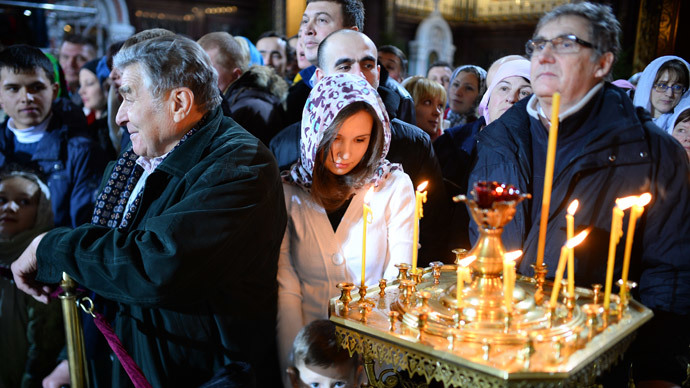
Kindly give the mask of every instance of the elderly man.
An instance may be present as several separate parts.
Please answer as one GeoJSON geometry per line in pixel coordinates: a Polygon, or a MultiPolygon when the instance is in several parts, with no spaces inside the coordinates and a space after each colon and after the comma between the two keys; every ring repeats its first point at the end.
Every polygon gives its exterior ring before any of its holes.
{"type": "MultiPolygon", "coordinates": [[[[554,275],[561,246],[566,240],[565,212],[570,202],[578,198],[580,206],[575,217],[577,229],[591,228],[592,232],[584,244],[575,250],[576,282],[582,286],[604,282],[612,209],[617,198],[649,192],[654,196],[637,226],[631,266],[631,278],[639,283],[638,298],[655,312],[655,318],[641,333],[633,369],[637,380],[666,380],[680,383],[684,378],[685,366],[678,363],[677,357],[688,357],[688,334],[690,307],[690,197],[690,184],[687,159],[682,148],[670,137],[651,124],[649,116],[635,109],[625,93],[605,81],[618,54],[620,26],[608,6],[584,3],[559,6],[541,18],[532,39],[527,44],[527,54],[531,56],[531,76],[534,95],[517,103],[478,135],[478,159],[469,181],[495,180],[517,185],[521,191],[533,193],[533,199],[519,206],[514,219],[504,230],[503,241],[508,249],[522,249],[526,252],[519,268],[523,274],[531,275],[537,251],[549,123],[551,118],[553,93],[560,92],[561,97],[557,146],[544,260],[550,277],[554,275]]],[[[618,249],[615,279],[620,276],[623,249],[618,249]]]]}
{"type": "MultiPolygon", "coordinates": [[[[201,46],[182,36],[163,36],[141,42],[118,52],[113,64],[123,72],[120,93],[125,97],[117,115],[118,124],[126,126],[133,144],[107,172],[91,223],[72,230],[61,227],[36,238],[12,267],[18,287],[42,301],[48,301],[47,284],[57,283],[63,270],[81,284],[119,305],[114,322],[116,334],[153,387],[196,387],[216,376],[235,376],[239,386],[275,386],[279,383],[274,336],[276,313],[276,278],[278,254],[286,223],[283,194],[275,162],[266,147],[221,113],[217,76],[201,46]]],[[[117,363],[111,384],[115,387],[131,385],[124,371],[117,363]]]]}

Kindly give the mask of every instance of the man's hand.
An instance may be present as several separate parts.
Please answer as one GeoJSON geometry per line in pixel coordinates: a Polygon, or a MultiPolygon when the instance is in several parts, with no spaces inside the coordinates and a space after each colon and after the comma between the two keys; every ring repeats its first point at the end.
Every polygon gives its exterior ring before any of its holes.
{"type": "Polygon", "coordinates": [[[11,267],[15,283],[19,289],[32,296],[37,300],[46,304],[49,302],[49,296],[51,291],[51,287],[36,281],[37,269],[37,261],[36,252],[39,244],[45,234],[45,232],[35,238],[17,260],[12,263],[11,267]]]}

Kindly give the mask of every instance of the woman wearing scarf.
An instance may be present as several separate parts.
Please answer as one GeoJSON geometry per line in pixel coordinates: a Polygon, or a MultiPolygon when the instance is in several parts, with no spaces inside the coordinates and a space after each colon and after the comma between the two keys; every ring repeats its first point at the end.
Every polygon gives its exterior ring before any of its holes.
{"type": "Polygon", "coordinates": [[[107,77],[103,77],[102,72],[100,76],[97,68],[102,59],[98,58],[88,62],[80,69],[79,76],[79,93],[85,108],[87,116],[88,132],[104,152],[108,161],[116,159],[117,155],[113,143],[110,138],[108,124],[107,93],[104,87],[104,83],[107,77]]]}
{"type": "Polygon", "coordinates": [[[398,274],[394,264],[411,262],[414,209],[414,194],[411,180],[399,166],[386,160],[391,136],[388,117],[383,103],[376,92],[364,78],[348,74],[336,74],[322,79],[311,92],[304,108],[301,130],[301,157],[291,168],[283,173],[288,223],[280,254],[277,277],[279,285],[277,332],[282,371],[288,366],[288,356],[295,336],[302,327],[313,320],[327,318],[329,299],[338,295],[337,284],[343,282],[361,283],[363,221],[362,210],[366,192],[373,187],[369,204],[372,212],[367,228],[366,251],[366,285],[375,285],[381,278],[392,279],[398,274]]]}
{"type": "Polygon", "coordinates": [[[690,64],[682,58],[675,56],[662,56],[654,60],[645,68],[640,77],[634,94],[633,105],[642,107],[651,113],[654,123],[669,134],[673,131],[673,124],[670,120],[676,106],[683,100],[690,98],[690,93],[687,92],[690,80],[690,64]]]}
{"type": "Polygon", "coordinates": [[[446,113],[445,119],[449,120],[451,128],[477,120],[477,107],[486,89],[486,71],[479,66],[471,65],[465,65],[456,68],[451,77],[448,93],[449,109],[446,113]]]}
{"type": "MultiPolygon", "coordinates": [[[[530,82],[530,62],[524,59],[503,62],[493,77],[492,82],[483,96],[479,105],[480,118],[470,123],[448,129],[433,143],[434,149],[440,163],[448,195],[467,194],[469,184],[468,179],[476,152],[476,135],[487,125],[497,119],[516,102],[532,93],[530,82]]],[[[467,228],[469,224],[469,216],[465,204],[454,204],[451,217],[450,246],[454,248],[470,246],[469,236],[467,228]]]]}
{"type": "Polygon", "coordinates": [[[675,108],[674,113],[669,122],[672,124],[672,135],[684,148],[689,158],[690,158],[690,98],[686,99],[675,108]]]}
{"type": "Polygon", "coordinates": [[[3,276],[0,276],[0,334],[0,354],[4,355],[0,364],[0,387],[40,387],[43,377],[49,374],[55,365],[57,356],[64,345],[64,333],[60,305],[56,302],[44,305],[18,289],[10,278],[9,266],[24,250],[36,236],[51,229],[53,225],[53,216],[48,187],[34,174],[22,172],[13,172],[0,176],[0,262],[3,276]]]}

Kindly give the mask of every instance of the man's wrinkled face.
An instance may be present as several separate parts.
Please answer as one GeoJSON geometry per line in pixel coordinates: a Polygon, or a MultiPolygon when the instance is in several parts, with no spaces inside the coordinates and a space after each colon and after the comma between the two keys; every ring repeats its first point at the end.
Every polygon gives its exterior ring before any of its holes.
{"type": "MultiPolygon", "coordinates": [[[[600,68],[598,62],[593,60],[594,52],[592,48],[580,47],[579,52],[557,54],[551,44],[547,44],[543,50],[531,56],[531,81],[534,94],[540,99],[549,98],[556,92],[561,92],[561,111],[576,104],[591,88],[603,79],[603,75],[596,74],[600,68]]],[[[578,16],[563,16],[544,24],[533,39],[544,39],[549,40],[560,36],[572,34],[583,40],[591,42],[593,38],[589,36],[588,20],[578,16]]]]}
{"type": "Polygon", "coordinates": [[[127,127],[133,147],[134,152],[138,155],[151,158],[161,156],[170,151],[179,141],[180,137],[175,130],[170,104],[166,95],[159,103],[149,91],[150,84],[138,63],[127,67],[122,72],[122,79],[119,91],[124,100],[117,113],[116,120],[118,125],[127,127]]]}
{"type": "Polygon", "coordinates": [[[59,57],[59,63],[63,70],[65,77],[66,84],[74,84],[79,82],[79,72],[82,66],[87,62],[95,58],[96,54],[92,47],[88,45],[77,44],[69,42],[64,42],[60,48],[59,57]]]}
{"type": "Polygon", "coordinates": [[[341,5],[335,2],[327,1],[317,1],[308,4],[303,15],[300,30],[302,40],[303,40],[306,58],[311,63],[316,65],[318,54],[318,47],[322,40],[331,33],[344,28],[343,21],[342,9],[341,5]]]}
{"type": "Polygon", "coordinates": [[[8,116],[12,118],[14,127],[21,130],[29,128],[39,124],[47,118],[51,111],[52,101],[56,98],[58,91],[58,85],[50,80],[43,69],[36,67],[33,71],[16,73],[12,69],[5,67],[0,70],[0,104],[8,116]]]}
{"type": "Polygon", "coordinates": [[[257,49],[262,56],[265,65],[274,68],[275,70],[281,77],[285,75],[285,71],[287,62],[286,45],[286,41],[278,37],[267,37],[259,40],[256,44],[257,49]]]}

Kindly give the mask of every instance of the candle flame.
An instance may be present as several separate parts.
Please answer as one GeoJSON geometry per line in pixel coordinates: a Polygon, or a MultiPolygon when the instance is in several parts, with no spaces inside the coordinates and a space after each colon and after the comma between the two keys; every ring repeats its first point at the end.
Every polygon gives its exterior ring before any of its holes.
{"type": "Polygon", "coordinates": [[[570,203],[570,204],[567,209],[567,213],[570,215],[574,215],[577,210],[579,205],[579,201],[576,199],[570,203]]]}
{"type": "Polygon", "coordinates": [[[625,210],[636,204],[638,202],[639,198],[638,196],[627,196],[629,197],[620,198],[616,199],[616,206],[621,210],[625,210]]]}
{"type": "Polygon", "coordinates": [[[504,261],[514,261],[521,257],[523,253],[523,251],[521,250],[515,250],[517,251],[512,251],[505,254],[504,255],[504,261]]]}
{"type": "Polygon", "coordinates": [[[641,195],[638,198],[637,206],[645,207],[643,206],[645,206],[651,201],[652,197],[650,193],[645,193],[641,195]]]}
{"type": "Polygon", "coordinates": [[[368,190],[366,194],[365,193],[364,202],[367,204],[369,204],[374,191],[374,186],[371,186],[368,190]]]}
{"type": "Polygon", "coordinates": [[[425,181],[418,185],[417,190],[419,192],[421,192],[425,190],[428,184],[428,181],[425,181]]]}
{"type": "Polygon", "coordinates": [[[588,229],[584,230],[574,237],[566,242],[567,249],[568,248],[573,248],[581,243],[588,235],[590,231],[589,227],[588,229]]]}
{"type": "Polygon", "coordinates": [[[466,267],[470,265],[474,260],[475,262],[476,256],[474,255],[466,257],[465,258],[459,261],[458,262],[458,266],[461,267],[466,267]]]}

